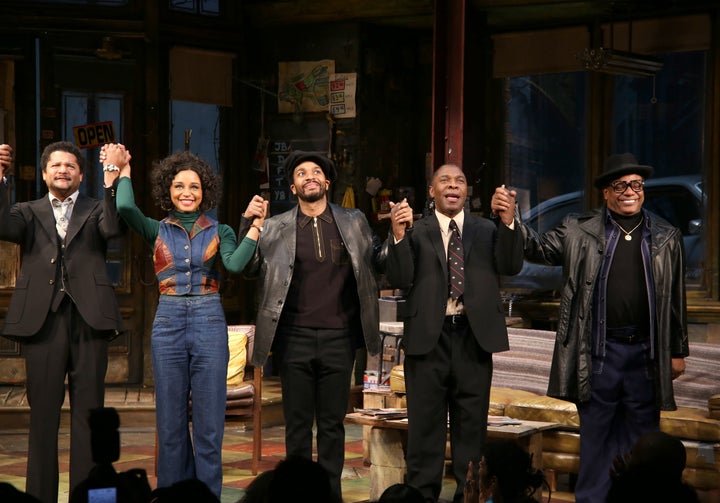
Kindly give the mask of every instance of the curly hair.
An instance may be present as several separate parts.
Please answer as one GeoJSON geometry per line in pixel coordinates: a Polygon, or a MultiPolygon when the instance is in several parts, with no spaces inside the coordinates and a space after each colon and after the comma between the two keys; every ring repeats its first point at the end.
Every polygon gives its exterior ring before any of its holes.
{"type": "Polygon", "coordinates": [[[199,211],[207,211],[218,206],[222,195],[222,180],[220,175],[214,172],[213,168],[204,160],[191,152],[182,151],[170,155],[155,163],[151,177],[153,198],[158,206],[167,212],[174,207],[170,195],[170,188],[177,173],[187,170],[191,170],[197,173],[201,181],[202,193],[202,200],[199,211]]]}
{"type": "Polygon", "coordinates": [[[69,153],[75,156],[81,173],[84,173],[85,169],[86,160],[80,149],[73,143],[66,141],[57,141],[46,146],[41,155],[40,163],[42,171],[46,171],[51,154],[58,151],[69,153]]]}

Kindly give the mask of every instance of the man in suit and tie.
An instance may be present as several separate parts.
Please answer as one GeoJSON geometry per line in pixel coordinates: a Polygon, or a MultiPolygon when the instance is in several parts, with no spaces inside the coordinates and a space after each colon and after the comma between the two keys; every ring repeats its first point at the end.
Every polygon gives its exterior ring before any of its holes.
{"type": "Polygon", "coordinates": [[[492,372],[492,353],[509,349],[504,313],[498,285],[498,275],[513,275],[520,271],[523,263],[522,235],[504,224],[474,216],[463,210],[467,194],[467,180],[461,168],[447,163],[435,171],[428,191],[435,204],[435,212],[413,224],[413,211],[406,201],[391,205],[392,232],[387,259],[387,279],[393,287],[407,290],[406,302],[402,304],[400,314],[404,324],[405,376],[409,425],[407,455],[408,483],[420,490],[427,501],[437,501],[441,491],[449,413],[449,423],[453,471],[457,484],[454,501],[462,501],[464,485],[469,461],[478,466],[487,432],[487,419],[492,372]]]}
{"type": "Polygon", "coordinates": [[[122,226],[116,211],[113,185],[119,172],[106,169],[104,173],[104,199],[99,201],[79,193],[85,160],[77,146],[68,142],[57,142],[46,146],[41,157],[42,176],[48,188],[48,195],[36,200],[9,205],[5,172],[11,166],[6,154],[13,152],[7,145],[0,146],[0,167],[5,190],[0,190],[0,239],[18,244],[21,252],[21,267],[5,320],[2,335],[19,342],[26,362],[26,381],[28,401],[31,407],[26,491],[44,503],[56,503],[58,498],[58,431],[67,375],[71,408],[70,490],[85,479],[94,465],[91,450],[89,414],[92,409],[102,407],[104,402],[104,382],[108,359],[108,340],[121,330],[122,322],[113,286],[106,269],[107,240],[121,234],[122,226]]]}

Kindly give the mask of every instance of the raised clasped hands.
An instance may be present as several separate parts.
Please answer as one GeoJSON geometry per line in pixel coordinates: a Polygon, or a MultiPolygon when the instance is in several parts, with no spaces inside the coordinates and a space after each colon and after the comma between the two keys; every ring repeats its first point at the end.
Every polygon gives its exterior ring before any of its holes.
{"type": "Polygon", "coordinates": [[[504,184],[496,188],[491,199],[491,210],[500,217],[501,221],[506,225],[511,225],[514,219],[516,199],[516,190],[507,188],[504,184]]]}
{"type": "Polygon", "coordinates": [[[99,155],[99,159],[103,166],[105,186],[110,186],[115,180],[121,176],[130,177],[131,172],[130,161],[132,157],[130,153],[123,144],[110,143],[102,146],[99,155]],[[106,169],[109,166],[116,166],[120,171],[110,171],[106,169]]]}
{"type": "Polygon", "coordinates": [[[404,238],[406,230],[412,227],[413,223],[413,210],[405,197],[401,202],[397,203],[390,202],[390,215],[393,235],[398,241],[404,238]]]}
{"type": "Polygon", "coordinates": [[[11,168],[13,159],[13,149],[9,145],[5,144],[0,144],[0,177],[5,176],[7,170],[11,168]]]}
{"type": "Polygon", "coordinates": [[[269,201],[265,200],[260,195],[254,195],[243,215],[244,217],[252,220],[252,224],[261,228],[268,213],[269,201]]]}

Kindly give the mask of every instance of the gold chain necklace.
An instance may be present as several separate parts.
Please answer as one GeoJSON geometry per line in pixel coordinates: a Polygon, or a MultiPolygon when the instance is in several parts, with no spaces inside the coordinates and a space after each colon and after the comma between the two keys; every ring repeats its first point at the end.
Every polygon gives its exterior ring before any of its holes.
{"type": "Polygon", "coordinates": [[[639,223],[629,231],[625,230],[622,226],[613,219],[611,219],[614,224],[625,234],[624,239],[631,242],[632,238],[631,234],[643,223],[644,219],[644,217],[642,217],[639,223]]]}

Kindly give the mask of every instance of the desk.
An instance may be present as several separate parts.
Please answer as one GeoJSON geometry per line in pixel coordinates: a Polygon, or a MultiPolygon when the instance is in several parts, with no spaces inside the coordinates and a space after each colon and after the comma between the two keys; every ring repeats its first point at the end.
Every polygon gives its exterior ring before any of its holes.
{"type": "MultiPolygon", "coordinates": [[[[370,501],[377,501],[384,490],[392,484],[404,482],[406,473],[405,452],[408,424],[407,420],[391,420],[379,419],[359,413],[348,413],[345,418],[345,423],[365,425],[370,427],[370,501]]],[[[529,421],[524,421],[519,425],[488,426],[488,438],[509,438],[518,441],[527,451],[533,455],[532,461],[535,468],[542,469],[542,432],[558,427],[557,423],[529,421]]],[[[538,501],[542,501],[542,491],[537,491],[535,496],[538,501]]]]}

